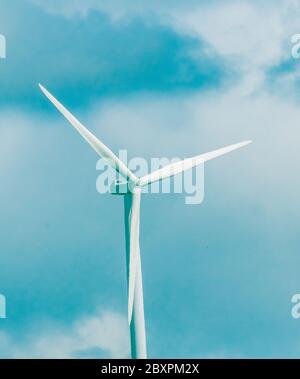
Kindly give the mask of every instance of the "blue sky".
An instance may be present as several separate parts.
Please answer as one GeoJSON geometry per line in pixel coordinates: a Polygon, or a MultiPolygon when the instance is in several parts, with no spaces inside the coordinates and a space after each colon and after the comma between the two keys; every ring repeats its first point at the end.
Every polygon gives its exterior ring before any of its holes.
{"type": "Polygon", "coordinates": [[[98,136],[113,149],[127,148],[130,156],[175,156],[186,157],[246,139],[254,140],[252,146],[205,165],[205,201],[202,205],[185,206],[184,195],[145,195],[142,202],[141,248],[142,254],[149,357],[300,357],[300,321],[291,318],[291,296],[300,291],[298,221],[300,210],[298,197],[299,119],[298,62],[291,57],[291,36],[299,31],[300,4],[296,2],[205,1],[138,2],[130,1],[53,1],[49,6],[38,0],[18,2],[2,0],[0,8],[0,32],[7,38],[7,60],[0,60],[0,147],[1,203],[0,292],[7,297],[7,319],[0,321],[0,357],[123,357],[128,355],[128,341],[122,199],[98,194],[95,190],[97,157],[44,98],[36,86],[40,81],[65,104],[98,136]]]}

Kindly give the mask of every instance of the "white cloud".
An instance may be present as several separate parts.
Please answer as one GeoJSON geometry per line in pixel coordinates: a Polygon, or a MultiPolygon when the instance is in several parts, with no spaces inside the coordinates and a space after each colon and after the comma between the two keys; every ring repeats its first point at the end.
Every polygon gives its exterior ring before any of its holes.
{"type": "Polygon", "coordinates": [[[252,93],[262,88],[264,84],[264,74],[267,69],[278,64],[283,60],[291,58],[291,50],[292,46],[290,40],[292,35],[299,32],[300,8],[300,1],[289,0],[284,2],[276,2],[260,1],[240,1],[216,2],[209,6],[201,6],[196,9],[186,9],[179,12],[176,9],[172,11],[173,25],[178,28],[200,36],[214,47],[220,56],[229,58],[234,66],[240,69],[242,73],[240,85],[245,94],[252,93]]]}
{"type": "MultiPolygon", "coordinates": [[[[299,107],[288,98],[282,99],[262,90],[254,95],[245,95],[242,88],[238,86],[226,92],[214,91],[204,94],[191,94],[183,96],[134,96],[112,101],[101,101],[84,112],[78,112],[70,107],[70,109],[87,127],[116,152],[120,149],[128,149],[128,157],[166,157],[171,158],[177,156],[181,158],[191,156],[243,140],[253,139],[253,145],[246,147],[247,151],[234,153],[230,159],[230,168],[243,167],[244,178],[251,181],[251,191],[257,191],[257,201],[263,202],[267,199],[259,194],[267,188],[265,184],[267,178],[272,184],[276,195],[285,180],[286,185],[280,190],[286,195],[296,183],[293,173],[297,171],[298,142],[296,137],[299,133],[298,122],[300,115],[299,107]]],[[[11,172],[11,164],[16,165],[21,158],[24,166],[32,166],[31,160],[43,154],[43,160],[51,159],[62,152],[68,140],[69,149],[74,149],[74,153],[70,150],[68,159],[75,159],[77,146],[88,153],[89,149],[76,135],[71,133],[65,120],[58,114],[54,114],[50,121],[42,115],[32,115],[18,112],[12,113],[0,113],[1,135],[0,150],[2,174],[11,172]],[[11,129],[10,125],[20,125],[11,129]],[[37,148],[40,143],[43,149],[37,148]]],[[[231,170],[217,179],[216,184],[240,171],[231,170]]],[[[296,193],[292,190],[292,196],[296,196],[294,203],[298,203],[296,193]]],[[[223,168],[223,159],[219,159],[218,165],[223,168]]],[[[236,179],[232,190],[238,186],[236,179]]],[[[248,195],[254,197],[253,192],[248,195]]],[[[290,201],[291,206],[296,206],[290,201]]],[[[97,176],[95,169],[95,181],[97,176]]]]}
{"type": "Polygon", "coordinates": [[[267,68],[277,64],[283,59],[288,58],[291,50],[290,39],[293,34],[299,33],[300,5],[300,0],[289,0],[282,2],[276,1],[251,1],[247,0],[239,1],[232,0],[227,2],[215,1],[209,3],[196,1],[181,2],[176,0],[163,2],[159,1],[114,1],[80,0],[51,2],[46,3],[39,0],[32,0],[37,4],[45,8],[49,11],[70,16],[77,14],[85,15],[91,9],[97,9],[106,13],[115,20],[133,16],[137,14],[146,17],[150,14],[155,15],[163,22],[168,24],[180,32],[199,36],[211,44],[222,57],[229,58],[234,66],[242,70],[243,76],[241,85],[245,93],[251,93],[262,86],[264,78],[264,72],[267,68]]]}
{"type": "Polygon", "coordinates": [[[258,65],[278,59],[281,55],[281,48],[280,44],[284,30],[282,22],[283,15],[281,13],[282,9],[267,7],[260,3],[246,2],[236,2],[220,3],[216,6],[208,7],[192,11],[188,10],[183,14],[179,15],[175,14],[178,20],[185,24],[208,40],[223,55],[229,55],[243,58],[251,67],[254,64],[258,65]]]}
{"type": "Polygon", "coordinates": [[[50,12],[63,14],[67,16],[71,16],[75,14],[79,14],[83,16],[91,9],[97,9],[106,13],[114,19],[118,19],[134,14],[144,14],[149,12],[154,13],[160,13],[169,14],[171,10],[175,8],[180,10],[181,9],[196,7],[199,5],[199,1],[195,0],[189,0],[184,2],[180,0],[164,0],[166,1],[154,0],[150,1],[146,0],[142,0],[138,1],[134,0],[121,0],[123,1],[115,0],[108,1],[102,0],[67,0],[69,1],[53,0],[50,2],[45,2],[41,0],[30,0],[34,3],[44,8],[50,12]]]}
{"type": "Polygon", "coordinates": [[[81,357],[85,358],[99,356],[99,358],[103,357],[116,358],[127,358],[129,355],[129,339],[128,324],[126,318],[118,313],[109,311],[99,312],[91,316],[85,316],[76,321],[69,326],[63,326],[59,324],[47,323],[42,323],[31,331],[25,336],[21,342],[18,338],[11,336],[4,332],[0,332],[0,347],[1,357],[8,358],[74,358],[81,357]]]}
{"type": "Polygon", "coordinates": [[[232,182],[232,199],[241,196],[251,202],[253,198],[267,212],[273,212],[278,197],[289,199],[286,203],[278,202],[277,207],[294,208],[298,205],[298,190],[300,183],[296,178],[299,144],[295,136],[299,135],[298,121],[300,117],[300,110],[289,98],[283,99],[262,90],[254,95],[245,95],[242,89],[238,86],[229,91],[221,93],[213,91],[205,95],[197,94],[181,97],[155,97],[135,98],[106,103],[89,111],[85,118],[87,126],[92,128],[97,135],[105,141],[121,148],[127,148],[129,157],[137,156],[156,157],[165,156],[171,158],[175,156],[182,158],[194,155],[244,140],[253,139],[253,144],[227,157],[219,159],[218,162],[207,164],[206,171],[211,170],[209,174],[215,176],[214,181],[217,186],[225,182],[232,182]]]}

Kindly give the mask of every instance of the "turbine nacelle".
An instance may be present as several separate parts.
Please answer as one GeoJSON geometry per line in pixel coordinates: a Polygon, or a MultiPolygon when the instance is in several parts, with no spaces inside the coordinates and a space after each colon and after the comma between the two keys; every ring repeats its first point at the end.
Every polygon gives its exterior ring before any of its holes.
{"type": "Polygon", "coordinates": [[[113,195],[125,195],[129,193],[133,193],[137,192],[137,191],[142,188],[139,185],[139,183],[133,183],[128,181],[122,180],[115,180],[110,187],[110,193],[113,195]]]}

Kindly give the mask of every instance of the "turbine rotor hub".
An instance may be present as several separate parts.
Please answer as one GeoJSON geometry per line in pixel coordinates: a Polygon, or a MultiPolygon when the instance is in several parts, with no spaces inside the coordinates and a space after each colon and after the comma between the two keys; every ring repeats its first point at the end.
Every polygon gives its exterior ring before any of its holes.
{"type": "Polygon", "coordinates": [[[141,191],[141,187],[139,182],[136,183],[128,181],[122,180],[115,180],[117,181],[113,182],[110,188],[110,193],[113,195],[125,195],[129,193],[135,193],[141,191]]]}

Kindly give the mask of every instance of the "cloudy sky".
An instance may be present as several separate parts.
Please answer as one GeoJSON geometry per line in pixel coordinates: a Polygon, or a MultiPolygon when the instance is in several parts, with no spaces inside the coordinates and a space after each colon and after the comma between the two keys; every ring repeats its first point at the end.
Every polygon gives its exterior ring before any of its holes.
{"type": "Polygon", "coordinates": [[[0,319],[0,357],[125,357],[129,356],[122,199],[96,193],[96,155],[79,137],[40,92],[36,84],[41,82],[63,102],[78,118],[115,151],[126,148],[130,156],[159,157],[190,156],[243,140],[252,139],[253,145],[205,165],[205,202],[200,205],[186,205],[182,194],[145,195],[142,201],[141,243],[149,356],[161,358],[176,357],[300,357],[300,320],[291,318],[292,296],[300,291],[299,177],[300,145],[300,60],[293,59],[291,37],[300,31],[300,1],[201,1],[65,0],[46,2],[39,0],[2,0],[0,7],[0,33],[6,36],[7,59],[0,59],[0,292],[7,298],[7,319],[0,319]]]}

